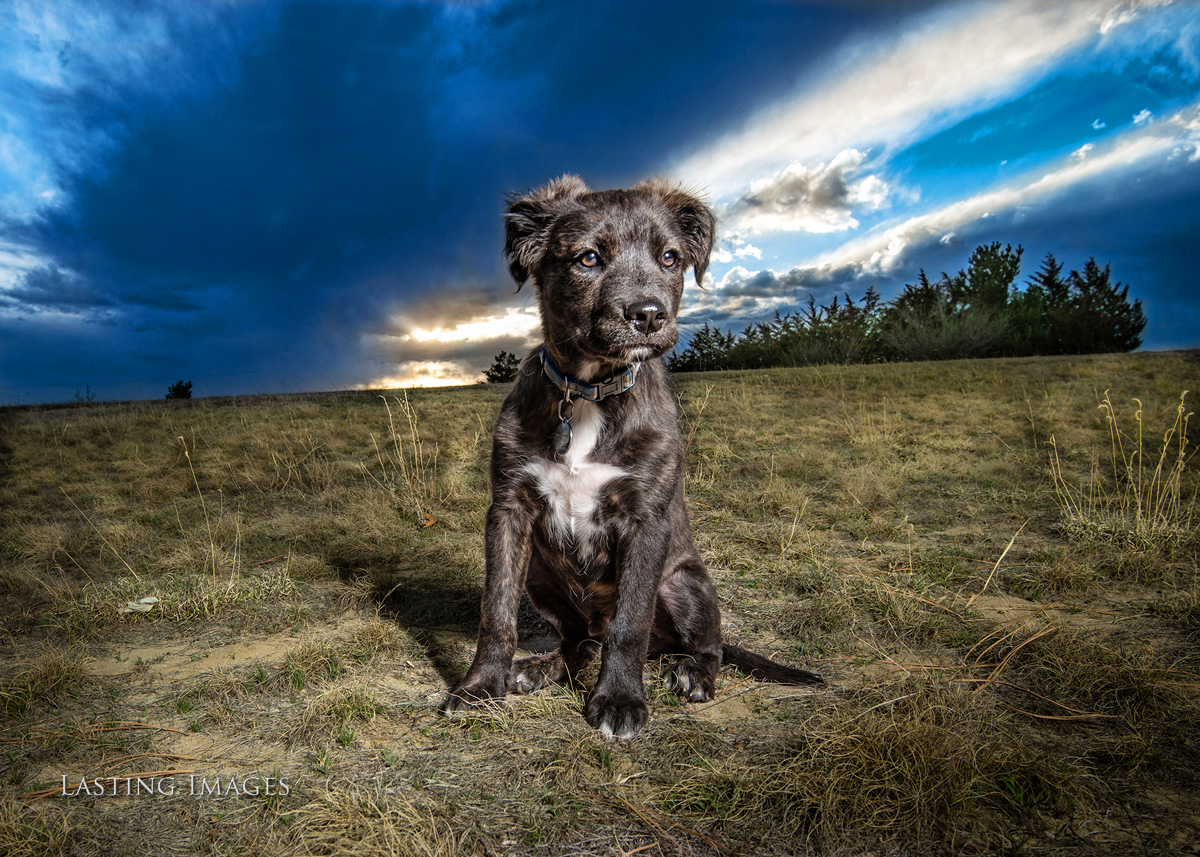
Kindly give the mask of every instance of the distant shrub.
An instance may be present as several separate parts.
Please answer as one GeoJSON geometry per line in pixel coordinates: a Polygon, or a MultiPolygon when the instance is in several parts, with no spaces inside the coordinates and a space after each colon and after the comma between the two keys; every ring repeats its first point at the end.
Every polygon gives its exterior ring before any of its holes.
{"type": "Polygon", "coordinates": [[[763,368],[768,366],[862,363],[879,359],[876,334],[878,295],[870,288],[860,305],[846,295],[843,303],[836,295],[829,305],[819,305],[810,297],[808,309],[798,314],[776,314],[772,321],[748,326],[739,337],[705,324],[692,338],[685,350],[672,352],[667,363],[674,372],[763,368]]]}
{"type": "Polygon", "coordinates": [[[804,335],[798,336],[787,352],[788,362],[793,365],[840,364],[876,362],[880,357],[878,345],[879,296],[872,287],[868,289],[860,306],[845,294],[845,301],[840,304],[836,295],[829,305],[818,306],[811,296],[801,326],[804,335]]]}
{"type": "Polygon", "coordinates": [[[707,371],[732,368],[730,352],[737,339],[732,333],[725,333],[705,323],[700,330],[693,335],[687,348],[681,352],[673,352],[668,358],[668,365],[674,371],[684,372],[693,371],[707,371]]]}
{"type": "Polygon", "coordinates": [[[810,295],[806,312],[775,315],[773,321],[749,325],[739,336],[704,323],[685,346],[668,356],[668,367],[678,372],[821,364],[869,363],[884,360],[908,361],[1048,354],[1108,353],[1137,349],[1146,321],[1140,301],[1128,301],[1128,286],[1112,281],[1110,269],[1089,258],[1083,269],[1062,277],[1062,265],[1050,254],[1023,289],[1016,285],[1023,249],[995,242],[977,247],[970,256],[967,268],[932,282],[922,269],[916,284],[907,284],[895,299],[883,305],[872,286],[858,303],[849,297],[819,306],[810,295]]]}
{"type": "Polygon", "coordinates": [[[1008,333],[1008,324],[1003,312],[988,302],[975,301],[959,287],[965,279],[962,274],[953,279],[944,274],[938,282],[932,284],[922,270],[917,285],[906,285],[903,292],[884,309],[880,322],[880,342],[883,353],[894,360],[928,360],[970,358],[992,356],[1001,350],[1008,333]]]}
{"type": "Polygon", "coordinates": [[[169,386],[165,397],[167,400],[184,399],[191,399],[192,383],[190,380],[186,381],[181,380],[169,386]]]}
{"type": "Polygon", "coordinates": [[[514,354],[503,350],[495,356],[493,364],[483,372],[488,383],[500,383],[512,381],[516,376],[520,366],[520,359],[514,354]]]}

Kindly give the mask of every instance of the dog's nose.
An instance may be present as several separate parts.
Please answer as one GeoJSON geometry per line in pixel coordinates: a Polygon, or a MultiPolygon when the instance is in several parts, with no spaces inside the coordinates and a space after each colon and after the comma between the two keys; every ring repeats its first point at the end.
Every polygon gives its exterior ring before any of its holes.
{"type": "Polygon", "coordinates": [[[630,321],[634,329],[645,335],[653,334],[663,327],[667,319],[667,314],[657,302],[650,300],[640,300],[628,305],[625,309],[625,318],[630,321]]]}

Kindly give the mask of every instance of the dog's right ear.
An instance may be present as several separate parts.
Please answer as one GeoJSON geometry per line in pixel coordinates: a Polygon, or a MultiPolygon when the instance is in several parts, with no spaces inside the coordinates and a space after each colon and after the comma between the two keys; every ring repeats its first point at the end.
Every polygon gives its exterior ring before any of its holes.
{"type": "Polygon", "coordinates": [[[505,218],[506,238],[504,253],[510,273],[520,288],[529,278],[539,263],[545,251],[553,222],[566,208],[565,204],[588,192],[588,187],[579,176],[564,175],[544,186],[526,194],[509,197],[505,218]]]}
{"type": "Polygon", "coordinates": [[[709,265],[715,239],[716,223],[714,214],[710,206],[702,199],[692,194],[680,190],[669,193],[666,200],[674,209],[679,227],[684,237],[686,254],[692,267],[697,285],[702,287],[703,276],[709,265]]]}

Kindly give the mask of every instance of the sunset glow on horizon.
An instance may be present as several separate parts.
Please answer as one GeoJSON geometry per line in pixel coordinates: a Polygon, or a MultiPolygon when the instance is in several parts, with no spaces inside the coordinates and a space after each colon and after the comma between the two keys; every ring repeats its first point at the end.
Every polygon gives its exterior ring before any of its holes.
{"type": "Polygon", "coordinates": [[[473,385],[484,381],[481,371],[472,376],[460,365],[455,363],[431,362],[414,362],[397,365],[400,373],[381,377],[353,387],[359,390],[384,390],[408,388],[429,388],[473,385]]]}
{"type": "Polygon", "coordinates": [[[440,327],[429,330],[414,327],[397,337],[402,341],[453,343],[467,341],[490,340],[506,336],[528,337],[535,335],[541,324],[535,308],[530,308],[511,309],[503,315],[489,317],[457,324],[452,327],[440,327]]]}

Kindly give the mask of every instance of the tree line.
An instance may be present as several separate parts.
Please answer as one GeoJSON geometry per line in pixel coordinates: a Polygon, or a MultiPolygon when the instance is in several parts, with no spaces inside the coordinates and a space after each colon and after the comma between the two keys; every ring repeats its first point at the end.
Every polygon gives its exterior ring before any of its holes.
{"type": "Polygon", "coordinates": [[[995,242],[975,248],[965,270],[931,281],[922,268],[916,284],[907,284],[895,299],[884,304],[872,286],[859,302],[847,295],[820,306],[810,296],[807,308],[797,313],[778,314],[770,321],[750,325],[739,335],[705,324],[693,336],[686,347],[667,356],[670,369],[680,372],[818,364],[1116,352],[1137,349],[1146,323],[1140,300],[1128,301],[1128,286],[1112,280],[1109,264],[1102,267],[1091,257],[1082,268],[1063,275],[1064,266],[1050,253],[1022,289],[1017,286],[1023,248],[995,242]]]}

